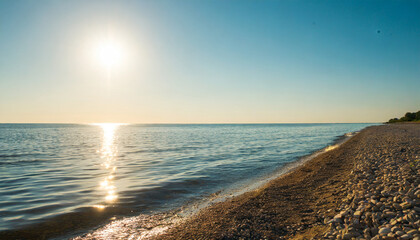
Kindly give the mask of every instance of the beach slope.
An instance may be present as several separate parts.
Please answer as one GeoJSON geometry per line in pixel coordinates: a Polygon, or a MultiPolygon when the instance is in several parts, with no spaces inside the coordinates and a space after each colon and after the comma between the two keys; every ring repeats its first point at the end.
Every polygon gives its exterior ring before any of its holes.
{"type": "Polygon", "coordinates": [[[368,239],[398,238],[403,239],[419,239],[420,179],[420,124],[393,124],[368,127],[339,147],[318,156],[293,171],[274,180],[257,190],[235,197],[202,210],[194,216],[156,238],[160,239],[313,239],[349,239],[358,237],[368,239]]]}

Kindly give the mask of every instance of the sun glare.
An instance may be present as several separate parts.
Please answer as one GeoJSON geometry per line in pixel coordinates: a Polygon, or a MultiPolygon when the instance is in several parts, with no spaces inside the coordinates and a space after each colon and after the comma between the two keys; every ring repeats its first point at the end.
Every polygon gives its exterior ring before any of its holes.
{"type": "Polygon", "coordinates": [[[119,67],[123,64],[125,52],[123,47],[121,43],[113,39],[107,38],[97,43],[94,49],[94,55],[96,60],[101,66],[106,68],[107,70],[111,70],[115,69],[119,67]]]}
{"type": "MultiPolygon", "coordinates": [[[[118,149],[115,143],[116,133],[118,127],[126,124],[118,123],[95,123],[94,125],[98,126],[102,129],[103,133],[102,144],[102,148],[98,152],[100,153],[102,161],[101,163],[101,167],[106,173],[99,183],[99,189],[104,193],[104,199],[107,204],[110,204],[116,201],[118,197],[116,186],[114,181],[116,174],[117,167],[114,165],[116,165],[118,149]]],[[[106,207],[105,205],[95,205],[94,208],[102,209],[106,207]]]]}

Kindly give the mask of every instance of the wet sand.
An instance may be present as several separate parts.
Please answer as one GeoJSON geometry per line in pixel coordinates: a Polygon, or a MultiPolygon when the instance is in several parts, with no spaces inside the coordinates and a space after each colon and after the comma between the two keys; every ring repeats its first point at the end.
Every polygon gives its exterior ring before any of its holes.
{"type": "Polygon", "coordinates": [[[332,239],[419,239],[420,175],[420,124],[393,124],[366,128],[339,147],[316,157],[297,169],[270,182],[261,188],[213,205],[202,210],[196,215],[155,238],[159,239],[321,239],[325,238],[332,239]]]}

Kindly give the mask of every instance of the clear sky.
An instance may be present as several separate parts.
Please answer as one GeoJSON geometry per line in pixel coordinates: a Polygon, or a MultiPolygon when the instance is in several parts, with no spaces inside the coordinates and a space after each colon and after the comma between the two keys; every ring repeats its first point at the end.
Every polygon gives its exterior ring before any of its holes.
{"type": "Polygon", "coordinates": [[[295,122],[383,122],[392,117],[399,117],[408,111],[420,111],[420,1],[307,1],[291,0],[273,1],[265,0],[241,1],[231,0],[209,1],[186,0],[106,1],[28,1],[2,0],[0,4],[0,122],[63,122],[67,123],[114,122],[149,123],[272,123],[295,122]],[[105,60],[118,62],[110,66],[94,53],[103,42],[110,39],[117,44],[118,53],[105,60]]]}

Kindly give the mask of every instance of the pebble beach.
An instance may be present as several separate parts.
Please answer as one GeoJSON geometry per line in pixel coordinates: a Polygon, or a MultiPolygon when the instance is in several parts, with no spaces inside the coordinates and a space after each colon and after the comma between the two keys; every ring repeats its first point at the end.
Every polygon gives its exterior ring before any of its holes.
{"type": "Polygon", "coordinates": [[[365,140],[368,152],[361,145],[356,151],[354,162],[354,167],[344,188],[347,194],[339,208],[334,210],[338,213],[331,219],[326,217],[323,222],[328,224],[328,231],[324,234],[324,238],[333,239],[420,239],[420,222],[419,218],[420,210],[420,125],[414,124],[407,124],[403,125],[389,125],[374,128],[366,131],[377,131],[365,140]],[[367,140],[372,143],[369,147],[367,140]]]}
{"type": "Polygon", "coordinates": [[[420,239],[420,124],[390,124],[366,128],[339,147],[318,156],[291,172],[276,179],[259,189],[211,206],[201,211],[196,215],[156,237],[160,239],[376,239],[420,239]]]}

